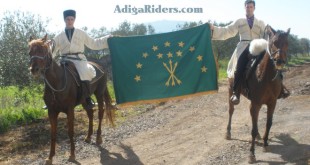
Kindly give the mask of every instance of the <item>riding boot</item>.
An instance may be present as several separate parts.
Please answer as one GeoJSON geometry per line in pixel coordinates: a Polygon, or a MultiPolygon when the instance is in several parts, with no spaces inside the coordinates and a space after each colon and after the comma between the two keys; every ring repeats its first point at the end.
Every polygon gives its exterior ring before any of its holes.
{"type": "Polygon", "coordinates": [[[241,73],[235,72],[235,75],[233,87],[233,93],[230,99],[231,101],[234,105],[238,105],[240,101],[240,90],[239,86],[240,76],[235,76],[241,73]]]}
{"type": "Polygon", "coordinates": [[[243,51],[238,60],[236,70],[234,74],[233,90],[233,94],[230,99],[233,104],[235,105],[239,104],[240,100],[240,82],[243,76],[244,71],[246,68],[247,62],[248,64],[248,59],[247,55],[249,54],[249,44],[244,51],[243,51]]]}
{"type": "Polygon", "coordinates": [[[83,81],[85,89],[85,97],[86,95],[85,99],[87,106],[86,104],[86,109],[90,109],[94,108],[95,105],[94,104],[92,101],[91,97],[90,82],[91,81],[83,81]]]}
{"type": "Polygon", "coordinates": [[[279,96],[278,95],[278,99],[282,98],[283,99],[288,98],[286,97],[290,96],[290,92],[284,85],[283,83],[282,85],[281,92],[279,96]]]}

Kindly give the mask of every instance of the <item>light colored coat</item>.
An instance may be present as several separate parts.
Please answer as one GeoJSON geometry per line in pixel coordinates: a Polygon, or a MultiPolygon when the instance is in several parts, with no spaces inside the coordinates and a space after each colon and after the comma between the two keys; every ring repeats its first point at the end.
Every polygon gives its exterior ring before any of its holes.
{"type": "MultiPolygon", "coordinates": [[[[54,58],[57,52],[61,55],[73,53],[79,53],[78,57],[82,60],[77,60],[67,59],[74,63],[79,74],[80,78],[82,81],[86,80],[90,80],[95,77],[96,74],[93,67],[92,67],[87,64],[87,60],[84,54],[83,55],[84,50],[84,46],[86,46],[91,49],[94,50],[98,50],[108,48],[108,44],[107,39],[111,36],[105,36],[101,38],[95,39],[93,39],[87,35],[87,33],[79,29],[75,28],[74,31],[71,41],[71,43],[68,39],[65,33],[65,31],[62,32],[53,39],[53,45],[54,49],[53,54],[54,58]]],[[[75,55],[68,55],[66,56],[76,58],[77,56],[75,55]]]]}
{"type": "Polygon", "coordinates": [[[233,78],[234,76],[234,72],[235,72],[238,60],[241,54],[245,49],[250,42],[250,41],[254,39],[263,38],[265,27],[265,23],[262,21],[255,18],[254,19],[252,30],[249,26],[246,18],[242,18],[237,20],[231,24],[225,27],[214,27],[213,35],[212,39],[215,40],[225,40],[229,38],[234,37],[238,32],[240,37],[240,41],[237,45],[236,49],[234,51],[228,64],[227,71],[228,78],[233,78]]]}

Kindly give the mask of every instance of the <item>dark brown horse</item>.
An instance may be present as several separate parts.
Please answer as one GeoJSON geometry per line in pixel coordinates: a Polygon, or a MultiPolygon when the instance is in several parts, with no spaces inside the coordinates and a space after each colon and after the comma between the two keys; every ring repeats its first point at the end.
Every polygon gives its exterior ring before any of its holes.
{"type": "MultiPolygon", "coordinates": [[[[267,41],[265,40],[260,40],[265,42],[266,48],[260,53],[261,59],[256,66],[249,75],[246,80],[242,81],[241,90],[242,94],[250,100],[250,112],[252,120],[252,140],[250,150],[249,163],[252,163],[256,161],[255,154],[255,138],[259,136],[258,128],[257,124],[258,120],[259,112],[263,104],[267,105],[267,120],[265,132],[263,139],[264,141],[264,148],[267,149],[268,143],[268,137],[269,133],[272,123],[273,116],[277,101],[281,91],[282,85],[282,73],[283,67],[287,61],[288,39],[290,29],[286,32],[273,30],[270,26],[267,26],[265,32],[266,36],[268,37],[267,41]]],[[[234,106],[229,99],[229,119],[227,129],[226,138],[231,140],[231,125],[232,117],[234,110],[234,106]]],[[[231,98],[232,94],[232,89],[233,79],[229,79],[229,98],[231,98]]],[[[250,47],[250,53],[252,48],[256,46],[252,45],[250,47]]]]}
{"type": "MultiPolygon", "coordinates": [[[[66,113],[67,117],[68,134],[70,139],[71,151],[69,161],[75,161],[75,146],[73,138],[74,134],[74,110],[75,106],[81,103],[87,113],[89,120],[88,134],[84,140],[89,143],[91,140],[91,136],[93,133],[93,109],[86,109],[86,105],[85,99],[79,99],[78,95],[79,93],[79,82],[76,75],[74,72],[74,65],[71,63],[63,63],[59,65],[53,60],[51,51],[48,43],[47,42],[47,35],[41,39],[35,39],[30,38],[29,45],[30,65],[29,69],[32,75],[36,77],[40,76],[44,79],[45,85],[44,95],[43,97],[48,109],[48,115],[51,126],[51,140],[50,153],[48,159],[46,160],[46,164],[52,164],[52,160],[55,153],[55,147],[57,128],[57,119],[60,112],[66,113]]],[[[98,104],[98,115],[99,120],[96,143],[101,145],[102,141],[101,132],[101,127],[104,111],[104,105],[106,111],[107,117],[111,124],[114,125],[113,120],[113,107],[111,103],[111,99],[107,87],[107,74],[103,74],[103,68],[98,65],[96,69],[97,76],[94,81],[91,82],[91,91],[95,94],[98,104]]]]}

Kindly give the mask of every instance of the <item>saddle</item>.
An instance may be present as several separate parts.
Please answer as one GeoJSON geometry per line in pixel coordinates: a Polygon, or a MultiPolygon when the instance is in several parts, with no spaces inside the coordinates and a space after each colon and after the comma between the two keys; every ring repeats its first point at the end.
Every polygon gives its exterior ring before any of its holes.
{"type": "Polygon", "coordinates": [[[261,55],[255,56],[249,54],[247,58],[248,58],[248,62],[246,66],[246,71],[245,69],[244,76],[243,83],[242,83],[244,96],[250,99],[251,95],[250,90],[249,92],[249,87],[248,80],[250,76],[250,75],[255,74],[255,71],[258,65],[263,58],[265,53],[265,51],[260,54],[261,55]]]}
{"type": "Polygon", "coordinates": [[[255,70],[257,67],[257,66],[264,56],[265,52],[261,53],[261,54],[257,56],[253,56],[250,54],[248,55],[248,59],[249,59],[247,64],[245,74],[246,74],[245,79],[247,80],[252,73],[254,69],[255,70]]]}
{"type": "MultiPolygon", "coordinates": [[[[87,88],[90,88],[81,80],[77,70],[73,62],[72,62],[68,60],[61,60],[60,63],[72,76],[73,77],[78,89],[76,98],[77,102],[76,105],[79,105],[85,98],[85,97],[89,95],[89,90],[91,90],[87,88]]],[[[96,72],[96,77],[93,78],[89,83],[90,85],[93,84],[101,78],[104,74],[103,68],[96,63],[94,62],[88,61],[88,64],[92,65],[95,68],[96,72]]]]}

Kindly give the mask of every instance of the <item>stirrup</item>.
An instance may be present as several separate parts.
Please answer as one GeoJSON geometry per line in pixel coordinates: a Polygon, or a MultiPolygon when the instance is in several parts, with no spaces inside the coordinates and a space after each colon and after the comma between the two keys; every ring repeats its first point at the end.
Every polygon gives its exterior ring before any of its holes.
{"type": "Polygon", "coordinates": [[[86,109],[92,109],[96,106],[95,105],[90,97],[88,97],[86,98],[86,102],[87,106],[86,104],[86,109]]]}
{"type": "Polygon", "coordinates": [[[239,98],[234,94],[233,94],[230,99],[230,101],[231,101],[233,105],[238,105],[240,102],[239,98]]]}
{"type": "Polygon", "coordinates": [[[278,99],[282,99],[280,98],[284,99],[290,96],[290,92],[288,90],[286,91],[282,91],[279,96],[278,99]]]}

